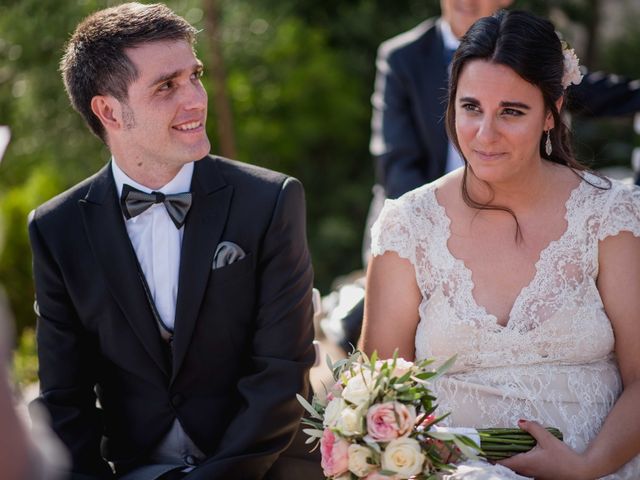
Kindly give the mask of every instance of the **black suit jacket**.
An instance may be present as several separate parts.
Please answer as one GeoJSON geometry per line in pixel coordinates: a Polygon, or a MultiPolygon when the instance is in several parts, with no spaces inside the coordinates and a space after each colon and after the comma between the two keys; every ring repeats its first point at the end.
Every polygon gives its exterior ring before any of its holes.
{"type": "Polygon", "coordinates": [[[275,172],[210,156],[196,162],[192,181],[193,203],[184,227],[173,345],[171,349],[161,338],[144,291],[135,254],[124,225],[110,166],[35,210],[29,220],[38,311],[38,343],[41,395],[39,400],[51,414],[53,428],[72,452],[74,473],[108,477],[111,473],[99,452],[122,472],[138,465],[178,418],[185,431],[209,459],[191,475],[195,478],[260,479],[295,435],[302,411],[294,394],[307,394],[308,372],[314,360],[311,292],[312,272],[306,241],[304,193],[299,181],[275,172]],[[247,254],[244,259],[212,271],[214,249],[222,240],[237,243],[247,254]],[[96,394],[102,409],[96,408],[96,394]]]}
{"type": "MultiPolygon", "coordinates": [[[[375,159],[376,179],[384,187],[387,197],[396,198],[406,192],[438,178],[445,173],[448,144],[445,127],[445,112],[447,103],[448,77],[442,35],[438,22],[430,18],[412,29],[381,44],[376,61],[377,73],[372,102],[373,106],[371,152],[375,159]]],[[[588,73],[580,84],[569,87],[567,108],[574,113],[590,116],[613,116],[630,114],[640,111],[640,89],[634,88],[635,83],[620,77],[595,72],[588,73]]]]}

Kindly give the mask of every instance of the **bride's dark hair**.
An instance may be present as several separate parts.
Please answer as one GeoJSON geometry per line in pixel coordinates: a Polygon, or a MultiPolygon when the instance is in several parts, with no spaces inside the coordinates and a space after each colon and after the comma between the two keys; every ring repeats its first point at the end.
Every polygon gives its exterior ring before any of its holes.
{"type": "MultiPolygon", "coordinates": [[[[446,126],[449,137],[464,159],[464,175],[462,185],[462,193],[465,203],[474,208],[506,211],[512,215],[516,221],[516,238],[520,237],[520,229],[514,213],[508,207],[479,203],[470,196],[467,187],[467,178],[470,167],[461,151],[455,128],[455,102],[459,77],[466,63],[475,59],[480,59],[509,67],[522,78],[540,89],[546,109],[553,115],[554,127],[550,133],[552,148],[551,156],[545,153],[546,134],[542,131],[539,146],[541,157],[553,162],[570,167],[575,172],[584,171],[588,168],[576,160],[572,151],[570,131],[563,121],[561,113],[556,106],[556,101],[565,95],[566,91],[562,84],[564,69],[563,47],[552,23],[547,20],[527,12],[501,10],[492,16],[483,18],[474,23],[462,39],[452,61],[446,117],[446,126]]],[[[566,97],[562,107],[566,104],[566,97]]]]}

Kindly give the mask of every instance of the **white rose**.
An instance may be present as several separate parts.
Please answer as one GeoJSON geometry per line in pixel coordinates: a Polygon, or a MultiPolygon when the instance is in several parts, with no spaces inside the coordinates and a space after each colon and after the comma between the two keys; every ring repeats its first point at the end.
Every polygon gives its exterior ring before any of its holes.
{"type": "Polygon", "coordinates": [[[371,372],[368,370],[363,370],[348,380],[345,388],[342,393],[342,398],[358,406],[359,406],[369,401],[373,390],[373,380],[371,372]]]}
{"type": "Polygon", "coordinates": [[[358,444],[351,444],[348,448],[348,466],[349,470],[359,477],[364,477],[374,470],[378,467],[373,463],[373,453],[369,448],[358,444]]]}
{"type": "Polygon", "coordinates": [[[382,455],[381,462],[383,469],[397,472],[399,478],[406,479],[421,472],[425,457],[421,450],[419,443],[415,439],[403,437],[391,441],[384,450],[382,455]]]}
{"type": "Polygon", "coordinates": [[[394,375],[398,376],[402,376],[403,375],[411,369],[414,365],[412,362],[407,361],[402,358],[397,358],[395,367],[394,371],[394,375]]]}
{"type": "Polygon", "coordinates": [[[325,410],[324,415],[323,423],[324,427],[331,427],[335,426],[338,421],[341,412],[346,408],[346,404],[342,398],[335,398],[330,401],[325,410]]]}
{"type": "Polygon", "coordinates": [[[358,410],[348,407],[343,409],[340,413],[336,426],[343,436],[363,435],[364,431],[364,415],[358,410]]]}
{"type": "MultiPolygon", "coordinates": [[[[409,371],[414,367],[414,363],[407,361],[401,357],[397,357],[395,363],[395,367],[391,374],[391,375],[396,377],[400,377],[409,371]]],[[[384,360],[378,360],[376,363],[376,370],[380,370],[386,363],[390,368],[393,363],[393,359],[386,359],[384,360]]]]}

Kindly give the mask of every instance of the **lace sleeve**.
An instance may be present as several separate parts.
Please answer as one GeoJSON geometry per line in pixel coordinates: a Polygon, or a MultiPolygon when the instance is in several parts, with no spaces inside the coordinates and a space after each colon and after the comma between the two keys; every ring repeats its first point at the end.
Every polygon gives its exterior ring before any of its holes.
{"type": "Polygon", "coordinates": [[[382,255],[387,251],[394,251],[401,257],[410,260],[415,266],[415,245],[407,208],[404,202],[404,198],[394,200],[387,199],[381,212],[377,220],[372,227],[371,232],[371,254],[374,256],[382,255]]]}
{"type": "Polygon", "coordinates": [[[620,185],[616,192],[612,192],[612,199],[604,210],[602,221],[598,234],[598,240],[602,240],[609,236],[616,235],[622,231],[629,231],[635,236],[640,237],[640,188],[620,185]]]}

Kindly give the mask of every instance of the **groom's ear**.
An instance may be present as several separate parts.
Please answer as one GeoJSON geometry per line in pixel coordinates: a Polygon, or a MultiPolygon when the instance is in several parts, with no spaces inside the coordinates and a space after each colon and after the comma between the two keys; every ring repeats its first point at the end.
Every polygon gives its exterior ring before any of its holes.
{"type": "Polygon", "coordinates": [[[110,95],[95,95],[91,101],[91,107],[92,111],[101,122],[107,132],[123,128],[122,127],[122,119],[120,102],[110,95]]]}

